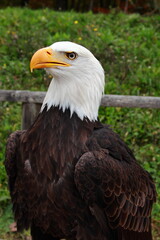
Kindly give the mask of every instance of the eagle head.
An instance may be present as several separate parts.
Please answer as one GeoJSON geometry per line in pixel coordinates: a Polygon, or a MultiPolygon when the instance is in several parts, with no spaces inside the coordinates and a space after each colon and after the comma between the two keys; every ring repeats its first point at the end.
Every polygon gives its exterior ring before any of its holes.
{"type": "Polygon", "coordinates": [[[43,48],[38,50],[33,56],[30,63],[30,67],[31,71],[35,69],[45,68],[46,72],[52,75],[53,77],[49,87],[41,109],[42,112],[46,105],[48,110],[52,106],[57,106],[64,111],[67,109],[70,109],[71,117],[74,112],[79,116],[80,119],[88,118],[91,121],[96,121],[98,114],[98,110],[103,92],[104,88],[104,70],[99,62],[89,50],[82,46],[75,43],[66,41],[57,42],[48,47],[43,48]]]}

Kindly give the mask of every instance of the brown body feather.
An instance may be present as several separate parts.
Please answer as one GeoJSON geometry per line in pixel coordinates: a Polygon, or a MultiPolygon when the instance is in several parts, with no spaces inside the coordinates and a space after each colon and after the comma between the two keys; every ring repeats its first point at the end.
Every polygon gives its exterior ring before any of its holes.
{"type": "Polygon", "coordinates": [[[26,131],[18,131],[14,133],[9,137],[7,145],[5,166],[9,177],[9,186],[13,205],[13,209],[18,229],[21,230],[31,227],[31,231],[33,240],[54,240],[64,238],[68,239],[87,240],[151,240],[151,227],[150,216],[153,202],[156,200],[155,186],[149,174],[138,165],[131,151],[119,137],[109,127],[105,126],[98,122],[91,122],[87,119],[81,121],[75,113],[70,118],[70,110],[63,112],[56,107],[47,111],[46,108],[39,115],[32,126],[26,131]]]}

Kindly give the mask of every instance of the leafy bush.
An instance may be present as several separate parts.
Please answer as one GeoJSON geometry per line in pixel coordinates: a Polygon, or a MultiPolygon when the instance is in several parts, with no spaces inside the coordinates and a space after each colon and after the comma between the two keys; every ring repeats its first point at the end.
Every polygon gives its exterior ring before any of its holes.
{"type": "MultiPolygon", "coordinates": [[[[125,15],[121,13],[117,14],[113,13],[108,15],[95,15],[91,13],[83,14],[71,12],[55,12],[49,9],[37,10],[34,11],[26,8],[22,9],[16,8],[8,8],[4,10],[0,10],[1,31],[0,32],[0,46],[1,62],[0,66],[1,74],[0,89],[46,90],[48,85],[49,80],[44,71],[35,71],[32,75],[29,70],[29,62],[32,55],[37,49],[51,44],[56,41],[67,40],[73,41],[81,44],[90,49],[93,53],[101,62],[105,70],[106,78],[106,85],[105,92],[109,94],[116,94],[158,96],[160,89],[159,79],[160,75],[159,61],[160,51],[160,16],[158,15],[147,17],[143,17],[137,14],[125,15]]],[[[109,124],[114,128],[134,151],[137,158],[140,163],[145,169],[151,173],[156,182],[159,195],[160,193],[160,153],[158,144],[160,133],[160,116],[158,110],[148,109],[139,109],[113,108],[100,108],[100,119],[109,124]]],[[[5,151],[5,147],[7,136],[12,132],[20,128],[21,122],[21,105],[16,103],[0,103],[0,198],[1,213],[6,212],[5,208],[7,207],[7,215],[10,222],[10,213],[8,206],[10,202],[7,187],[6,175],[3,164],[5,151]]],[[[160,202],[154,205],[153,216],[154,220],[160,220],[160,202]]],[[[8,224],[6,217],[4,221],[8,224]]]]}

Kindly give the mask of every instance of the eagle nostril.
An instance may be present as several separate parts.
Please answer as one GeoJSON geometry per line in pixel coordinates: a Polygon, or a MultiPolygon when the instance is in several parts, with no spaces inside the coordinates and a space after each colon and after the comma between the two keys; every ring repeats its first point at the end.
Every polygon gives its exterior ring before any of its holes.
{"type": "Polygon", "coordinates": [[[50,55],[51,55],[51,52],[47,51],[47,54],[50,55]]]}

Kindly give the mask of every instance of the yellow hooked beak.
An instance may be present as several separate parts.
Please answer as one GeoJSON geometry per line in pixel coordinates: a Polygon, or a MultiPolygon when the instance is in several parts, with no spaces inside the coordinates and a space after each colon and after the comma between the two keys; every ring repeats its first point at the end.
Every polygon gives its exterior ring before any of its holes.
{"type": "Polygon", "coordinates": [[[60,66],[67,67],[71,65],[65,62],[61,61],[62,57],[62,56],[59,55],[59,53],[54,51],[50,48],[43,48],[41,49],[40,49],[36,52],[35,53],[32,57],[30,63],[30,69],[32,73],[33,69],[48,68],[50,68],[60,66]]]}

